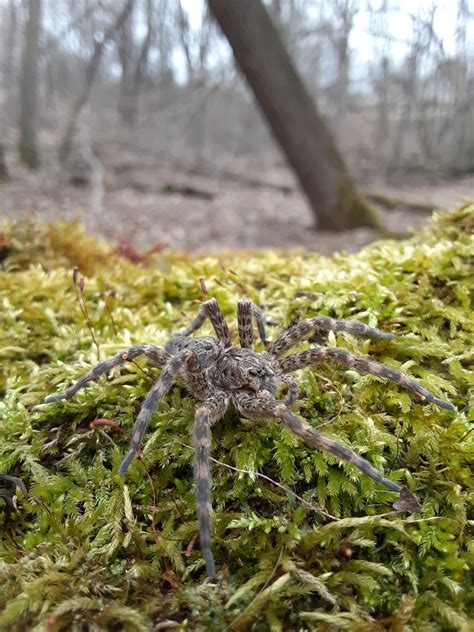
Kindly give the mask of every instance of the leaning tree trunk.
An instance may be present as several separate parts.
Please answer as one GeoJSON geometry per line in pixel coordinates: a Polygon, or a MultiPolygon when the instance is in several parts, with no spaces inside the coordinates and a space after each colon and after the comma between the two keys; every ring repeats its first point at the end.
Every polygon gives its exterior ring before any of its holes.
{"type": "Polygon", "coordinates": [[[274,135],[295,172],[315,214],[319,228],[336,231],[361,226],[379,227],[377,219],[370,208],[359,198],[356,188],[331,136],[302,80],[298,74],[286,49],[262,2],[258,0],[241,0],[232,3],[227,0],[208,0],[209,7],[232,47],[236,61],[245,76],[274,135]]]}
{"type": "Polygon", "coordinates": [[[22,65],[22,70],[20,90],[21,95],[19,155],[22,162],[34,169],[39,167],[40,161],[37,139],[37,109],[38,75],[39,42],[41,15],[41,0],[31,0],[27,3],[28,11],[27,23],[24,38],[22,65]]]}

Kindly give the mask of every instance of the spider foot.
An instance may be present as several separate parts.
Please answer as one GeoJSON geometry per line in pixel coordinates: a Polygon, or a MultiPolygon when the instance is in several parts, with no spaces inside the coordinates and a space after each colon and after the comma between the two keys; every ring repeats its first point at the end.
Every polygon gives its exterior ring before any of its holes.
{"type": "Polygon", "coordinates": [[[437,406],[441,408],[452,412],[456,412],[457,410],[455,406],[449,402],[437,398],[428,392],[428,397],[423,393],[418,393],[417,391],[416,396],[424,403],[433,403],[437,405],[437,406]]]}
{"type": "Polygon", "coordinates": [[[122,477],[124,477],[127,470],[130,465],[136,456],[137,454],[137,450],[133,449],[131,449],[123,459],[120,465],[118,470],[118,474],[122,477]]]}
{"type": "MultiPolygon", "coordinates": [[[[22,480],[16,477],[5,474],[0,474],[0,479],[12,483],[15,487],[19,487],[26,496],[28,490],[22,480]]],[[[4,490],[0,488],[0,496],[5,502],[5,506],[8,511],[13,511],[17,509],[15,501],[15,498],[10,495],[4,490]]]]}
{"type": "Polygon", "coordinates": [[[418,500],[415,495],[411,492],[405,487],[403,487],[400,492],[399,499],[392,505],[395,510],[400,511],[412,513],[416,513],[421,511],[421,507],[418,500]]]}

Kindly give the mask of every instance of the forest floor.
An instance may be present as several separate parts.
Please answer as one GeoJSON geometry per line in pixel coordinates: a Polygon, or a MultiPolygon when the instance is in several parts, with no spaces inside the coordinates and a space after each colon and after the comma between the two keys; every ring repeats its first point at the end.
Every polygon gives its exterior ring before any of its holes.
{"type": "MultiPolygon", "coordinates": [[[[159,159],[156,155],[139,155],[135,149],[114,145],[113,140],[100,150],[102,175],[95,186],[87,183],[76,187],[46,154],[43,170],[36,173],[17,165],[10,166],[11,180],[0,187],[0,219],[33,215],[43,222],[61,218],[79,218],[90,232],[140,252],[154,246],[189,252],[212,252],[229,249],[302,249],[329,254],[338,250],[356,251],[379,236],[371,229],[362,228],[337,234],[318,231],[306,200],[299,190],[289,170],[273,158],[248,158],[221,160],[217,166],[203,160],[198,169],[184,168],[159,159]]],[[[424,225],[430,215],[430,208],[451,209],[474,196],[474,176],[470,175],[460,179],[394,187],[359,185],[363,193],[373,192],[410,203],[427,205],[425,210],[414,210],[403,204],[390,209],[375,205],[385,225],[394,232],[406,232],[424,225]]]]}

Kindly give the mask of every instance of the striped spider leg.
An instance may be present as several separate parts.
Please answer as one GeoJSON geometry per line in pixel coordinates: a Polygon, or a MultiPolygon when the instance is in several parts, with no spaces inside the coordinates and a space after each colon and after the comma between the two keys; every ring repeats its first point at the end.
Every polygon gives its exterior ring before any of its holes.
{"type": "Polygon", "coordinates": [[[338,364],[348,368],[353,368],[362,374],[370,374],[384,378],[393,382],[415,395],[423,404],[433,403],[440,407],[450,411],[457,410],[452,404],[438,398],[415,381],[409,378],[397,370],[372,360],[352,354],[344,349],[318,346],[302,352],[290,355],[279,361],[283,372],[288,373],[309,366],[316,366],[322,363],[327,362],[338,364]]]}
{"type": "Polygon", "coordinates": [[[240,393],[234,397],[234,403],[243,416],[251,420],[277,420],[292,433],[311,447],[326,451],[343,460],[353,465],[373,480],[383,485],[392,491],[399,493],[399,498],[393,506],[400,511],[416,512],[420,510],[419,502],[409,490],[386,478],[373,466],[365,459],[361,457],[344,445],[316,430],[290,410],[286,404],[268,396],[264,398],[260,395],[249,395],[245,393],[240,393]]]}

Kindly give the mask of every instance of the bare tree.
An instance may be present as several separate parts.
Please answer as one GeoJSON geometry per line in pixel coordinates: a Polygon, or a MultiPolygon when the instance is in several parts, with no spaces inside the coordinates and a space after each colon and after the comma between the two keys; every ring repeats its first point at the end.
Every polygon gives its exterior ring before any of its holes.
{"type": "Polygon", "coordinates": [[[207,5],[203,4],[199,28],[192,29],[185,11],[180,0],[177,4],[177,14],[176,19],[180,42],[186,62],[187,74],[187,88],[190,106],[190,113],[186,127],[189,132],[189,142],[194,151],[193,161],[196,166],[203,160],[208,126],[208,103],[210,94],[214,91],[215,87],[209,80],[207,65],[212,43],[213,28],[214,24],[207,5]]]}
{"type": "Polygon", "coordinates": [[[134,41],[133,28],[134,1],[118,32],[118,54],[122,71],[121,76],[119,98],[118,108],[121,122],[127,125],[131,125],[134,116],[133,111],[134,106],[133,79],[134,41]]]}
{"type": "Polygon", "coordinates": [[[349,95],[350,51],[349,44],[349,38],[354,25],[354,21],[359,9],[357,1],[351,0],[336,0],[331,4],[336,23],[333,29],[329,29],[332,44],[336,55],[337,63],[336,88],[336,120],[341,124],[347,112],[349,95]]]}
{"type": "Polygon", "coordinates": [[[467,36],[467,30],[469,22],[473,15],[470,11],[468,0],[458,0],[458,5],[456,31],[456,61],[452,79],[455,87],[454,92],[454,101],[456,128],[455,135],[456,139],[451,152],[450,160],[455,164],[455,168],[469,170],[473,168],[474,162],[473,134],[474,130],[474,107],[472,95],[472,89],[469,85],[469,55],[473,53],[467,36]]]}
{"type": "Polygon", "coordinates": [[[77,123],[77,120],[84,106],[88,101],[94,80],[101,60],[105,45],[110,41],[121,28],[132,8],[134,0],[126,0],[126,1],[116,19],[103,35],[100,41],[94,41],[94,49],[86,70],[85,84],[80,94],[73,105],[59,149],[59,157],[61,162],[66,161],[69,156],[72,146],[72,142],[77,123]]]}
{"type": "Polygon", "coordinates": [[[389,59],[384,55],[380,62],[379,71],[379,75],[374,82],[374,89],[377,101],[377,117],[375,135],[375,151],[379,163],[378,170],[384,184],[387,177],[388,156],[387,141],[390,131],[389,111],[390,107],[389,101],[390,79],[389,59]]]}
{"type": "Polygon", "coordinates": [[[5,23],[7,27],[4,37],[3,64],[3,80],[0,91],[0,181],[4,180],[8,178],[8,172],[6,158],[6,140],[8,136],[9,120],[9,105],[11,95],[12,79],[12,69],[13,53],[16,30],[16,23],[17,19],[15,1],[9,0],[7,14],[7,5],[1,10],[5,12],[5,23]]]}
{"type": "Polygon", "coordinates": [[[177,12],[178,30],[182,47],[185,55],[188,76],[188,80],[192,79],[194,72],[194,65],[191,51],[190,32],[190,28],[187,14],[186,13],[183,8],[180,0],[177,1],[177,12]]]}
{"type": "Polygon", "coordinates": [[[393,81],[391,63],[391,53],[390,49],[391,43],[389,30],[390,22],[387,2],[382,2],[376,9],[369,1],[367,9],[369,13],[369,34],[375,43],[374,50],[375,61],[370,66],[371,85],[375,99],[376,114],[375,127],[372,141],[373,145],[374,163],[373,167],[376,177],[382,184],[386,184],[388,175],[389,141],[391,130],[391,119],[390,115],[393,105],[391,95],[393,81]]]}
{"type": "Polygon", "coordinates": [[[399,80],[402,96],[401,112],[398,117],[397,132],[395,137],[389,162],[388,169],[393,173],[397,171],[400,167],[405,143],[408,137],[412,123],[413,114],[416,107],[419,91],[418,75],[422,50],[422,43],[420,37],[414,37],[409,54],[404,61],[404,67],[399,80]]]}
{"type": "Polygon", "coordinates": [[[145,0],[146,33],[142,40],[141,45],[135,43],[133,19],[133,8],[121,28],[119,36],[118,51],[122,72],[120,85],[119,110],[121,122],[128,126],[135,124],[137,115],[138,99],[141,89],[147,75],[150,49],[154,38],[153,0],[145,0]]]}
{"type": "Polygon", "coordinates": [[[39,167],[40,161],[37,138],[38,69],[42,0],[31,0],[27,4],[27,20],[23,43],[22,70],[20,89],[21,93],[20,112],[20,131],[19,150],[20,160],[31,168],[35,169],[39,167]]]}
{"type": "Polygon", "coordinates": [[[187,14],[182,6],[181,1],[178,1],[176,6],[177,18],[177,28],[180,42],[185,58],[188,77],[188,83],[202,82],[204,78],[208,59],[211,47],[212,24],[207,6],[204,4],[199,28],[193,31],[190,26],[187,14]]]}
{"type": "MultiPolygon", "coordinates": [[[[146,0],[147,32],[142,42],[135,68],[133,79],[135,102],[144,81],[148,73],[149,55],[154,33],[153,10],[153,0],[146,0]]],[[[163,18],[160,14],[160,20],[163,18]]]]}
{"type": "Polygon", "coordinates": [[[168,85],[173,82],[173,66],[172,57],[174,38],[171,27],[172,20],[170,18],[172,12],[170,9],[171,4],[170,0],[158,0],[156,12],[159,17],[155,30],[156,32],[156,47],[158,55],[157,63],[158,69],[157,76],[159,85],[168,85]]]}
{"type": "Polygon", "coordinates": [[[359,198],[354,184],[327,128],[306,88],[296,70],[261,0],[240,0],[234,3],[223,0],[208,0],[209,6],[231,46],[236,60],[251,87],[273,133],[286,155],[297,176],[308,198],[320,228],[335,231],[364,225],[378,226],[377,220],[369,207],[359,198]]]}

